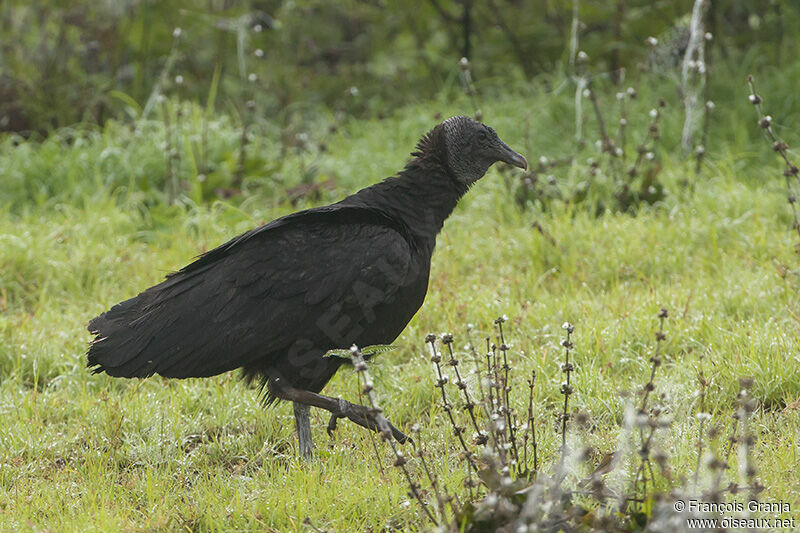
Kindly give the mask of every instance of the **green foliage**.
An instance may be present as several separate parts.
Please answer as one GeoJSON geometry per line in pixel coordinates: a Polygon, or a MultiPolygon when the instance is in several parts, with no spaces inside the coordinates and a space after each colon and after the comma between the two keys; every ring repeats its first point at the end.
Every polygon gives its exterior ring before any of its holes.
{"type": "MultiPolygon", "coordinates": [[[[204,380],[119,380],[85,370],[86,322],[113,304],[157,282],[198,254],[248,229],[295,210],[332,201],[401,169],[418,137],[443,117],[476,112],[459,86],[456,63],[463,50],[463,1],[422,2],[412,10],[402,3],[296,1],[231,3],[141,2],[68,3],[44,0],[38,3],[6,2],[0,16],[0,130],[0,157],[0,530],[299,530],[307,516],[314,526],[332,530],[425,529],[429,523],[408,498],[408,485],[381,444],[360,428],[342,422],[333,441],[323,431],[328,417],[312,412],[317,461],[310,465],[297,459],[288,405],[262,411],[256,390],[247,389],[232,373],[204,380]]],[[[643,37],[666,35],[691,2],[581,2],[581,47],[590,55],[595,95],[608,124],[620,118],[616,93],[635,86],[638,98],[628,101],[627,153],[633,155],[650,125],[649,110],[665,100],[651,174],[638,175],[628,189],[641,196],[657,183],[657,198],[622,200],[612,158],[601,147],[596,117],[584,99],[583,144],[575,139],[575,80],[567,64],[571,0],[473,3],[472,70],[483,119],[535,166],[540,157],[565,163],[526,175],[497,166],[465,197],[439,236],[427,302],[390,351],[369,362],[378,400],[392,422],[405,431],[415,424],[443,488],[461,493],[466,476],[455,437],[445,426],[421,340],[428,331],[453,330],[459,340],[470,322],[475,340],[492,333],[479,327],[506,313],[515,376],[538,375],[534,398],[541,465],[552,465],[559,456],[562,370],[559,325],[568,320],[579,328],[570,405],[586,422],[572,425],[570,439],[589,448],[584,474],[625,441],[626,395],[649,379],[655,313],[662,306],[672,310],[658,386],[673,422],[658,438],[670,454],[673,480],[694,473],[702,429],[694,418],[701,405],[711,416],[704,445],[719,451],[728,446],[725,422],[738,410],[739,377],[752,376],[754,459],[768,499],[799,505],[794,479],[800,391],[797,265],[781,163],[762,140],[744,78],[753,71],[776,133],[794,147],[800,115],[792,31],[798,13],[788,2],[714,1],[709,23],[716,36],[709,95],[715,102],[703,168],[679,154],[682,107],[672,66],[653,71],[643,37]],[[624,84],[610,72],[627,66],[624,84]],[[632,75],[639,65],[652,69],[645,75],[632,75]],[[610,24],[621,5],[621,25],[610,24]]],[[[357,402],[360,391],[351,372],[344,370],[325,391],[357,402]]],[[[647,502],[625,522],[635,528],[657,504],[647,502]]],[[[487,503],[476,498],[465,516],[481,519],[487,503]]],[[[595,514],[585,501],[574,497],[563,508],[595,514]]]]}
{"type": "MultiPolygon", "coordinates": [[[[286,190],[302,182],[302,170],[316,160],[315,180],[334,175],[336,190],[319,189],[321,204],[397,171],[419,135],[435,122],[435,115],[463,112],[468,101],[443,99],[399,110],[392,119],[346,120],[324,134],[325,151],[287,148],[278,170],[267,172],[282,149],[277,130],[257,130],[247,147],[247,170],[241,193],[231,199],[191,200],[191,187],[171,206],[165,194],[164,124],[154,119],[59,131],[40,143],[6,138],[0,152],[4,199],[0,217],[0,529],[41,528],[65,530],[144,528],[154,529],[298,529],[306,516],[318,527],[339,530],[427,527],[419,508],[406,504],[408,485],[381,448],[380,469],[369,433],[342,422],[334,440],[327,438],[323,413],[311,413],[318,460],[310,466],[296,457],[290,406],[262,411],[256,390],[248,390],[231,374],[203,380],[123,380],[88,374],[84,367],[85,323],[102,310],[154,283],[192,257],[249,228],[313,202],[300,196],[293,207],[286,190]]],[[[439,236],[427,302],[390,351],[369,363],[380,404],[392,422],[405,429],[416,423],[442,483],[455,492],[465,480],[454,437],[441,427],[431,368],[422,354],[424,333],[452,329],[460,339],[467,323],[486,324],[505,312],[509,317],[507,338],[524,356],[511,354],[516,376],[538,372],[534,408],[542,428],[539,442],[542,465],[558,457],[560,438],[552,422],[561,410],[559,325],[567,320],[577,325],[575,391],[569,402],[591,422],[574,426],[572,438],[596,451],[593,461],[616,448],[625,409],[620,394],[648,381],[654,315],[662,305],[671,309],[660,389],[669,396],[674,422],[663,438],[670,446],[674,476],[690,475],[695,466],[697,371],[709,379],[705,409],[723,422],[735,411],[739,376],[753,376],[757,467],[768,498],[800,504],[787,471],[798,470],[794,437],[800,429],[797,310],[799,289],[780,163],[762,142],[743,83],[741,95],[717,102],[715,142],[707,167],[689,191],[681,188],[694,165],[674,156],[679,120],[665,114],[661,178],[670,194],[657,205],[640,207],[635,216],[608,211],[599,214],[569,202],[553,201],[547,210],[518,208],[505,182],[520,179],[493,169],[464,199],[439,236]],[[535,222],[547,229],[555,243],[530,227],[535,222]]],[[[525,112],[534,126],[529,157],[572,152],[572,121],[563,119],[572,95],[539,93],[485,101],[485,118],[514,147],[525,146],[525,112]]],[[[209,120],[207,164],[218,171],[224,187],[233,182],[240,126],[216,112],[209,120]]],[[[793,101],[782,96],[789,83],[765,71],[759,75],[760,89],[774,116],[793,116],[793,101]]],[[[188,148],[204,110],[183,103],[180,179],[194,184],[188,148]]],[[[358,391],[353,374],[343,370],[325,390],[357,402],[358,391]]],[[[646,114],[650,90],[642,83],[637,113],[646,114]]],[[[725,426],[707,444],[725,448],[725,426]]],[[[178,103],[167,102],[174,118],[178,103]]]]}
{"type": "MultiPolygon", "coordinates": [[[[442,91],[457,92],[454,67],[466,50],[467,39],[475,77],[482,86],[509,86],[529,82],[534,76],[568,71],[573,0],[491,1],[440,0],[417,2],[412,10],[404,2],[379,2],[307,0],[290,2],[245,0],[237,3],[215,0],[200,5],[186,0],[153,1],[77,2],[8,0],[0,14],[0,131],[45,135],[58,128],[85,121],[101,125],[110,118],[151,116],[160,93],[203,104],[209,99],[241,116],[269,116],[284,127],[309,114],[324,114],[326,109],[361,116],[385,116],[390,109],[429,98],[442,91]],[[469,24],[465,24],[465,6],[471,6],[469,24]]],[[[605,2],[579,2],[579,46],[593,57],[598,72],[609,72],[616,81],[645,62],[647,51],[641,46],[646,37],[663,33],[691,10],[692,1],[609,0],[605,2]]],[[[719,41],[718,49],[725,58],[749,51],[757,40],[761,61],[770,58],[777,65],[792,65],[794,54],[790,29],[799,20],[796,6],[786,1],[726,0],[712,3],[709,26],[719,41]]]]}

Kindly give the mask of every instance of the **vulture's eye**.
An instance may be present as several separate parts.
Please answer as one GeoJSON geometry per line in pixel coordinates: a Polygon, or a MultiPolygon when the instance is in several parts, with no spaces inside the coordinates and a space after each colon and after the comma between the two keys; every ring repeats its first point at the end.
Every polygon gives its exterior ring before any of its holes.
{"type": "Polygon", "coordinates": [[[486,131],[481,130],[478,134],[478,140],[481,142],[486,142],[488,139],[488,135],[486,131]]]}

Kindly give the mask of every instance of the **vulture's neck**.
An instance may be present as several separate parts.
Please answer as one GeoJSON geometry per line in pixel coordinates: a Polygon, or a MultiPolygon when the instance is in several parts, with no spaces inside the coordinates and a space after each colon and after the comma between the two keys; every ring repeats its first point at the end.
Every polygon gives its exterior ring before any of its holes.
{"type": "Polygon", "coordinates": [[[408,163],[405,169],[397,175],[360,191],[342,202],[352,205],[359,205],[376,209],[408,228],[410,234],[421,245],[432,250],[436,236],[462,196],[467,192],[468,187],[457,180],[441,160],[424,153],[417,153],[415,158],[408,163]]]}

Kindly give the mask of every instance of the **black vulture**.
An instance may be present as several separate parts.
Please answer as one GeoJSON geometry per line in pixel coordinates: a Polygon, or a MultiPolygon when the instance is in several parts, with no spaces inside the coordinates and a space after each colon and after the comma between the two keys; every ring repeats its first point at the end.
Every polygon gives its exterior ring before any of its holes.
{"type": "MultiPolygon", "coordinates": [[[[318,394],[347,359],[323,356],[331,350],[393,343],[420,307],[427,292],[431,259],[437,234],[461,197],[497,160],[525,169],[528,161],[506,145],[491,128],[462,115],[445,120],[422,137],[403,171],[333,204],[297,212],[247,232],[202,255],[160,283],[117,305],[89,322],[88,329],[95,336],[88,350],[88,366],[116,377],[147,377],[156,374],[173,378],[208,377],[241,367],[246,380],[259,380],[266,389],[266,401],[287,400],[294,402],[301,455],[311,457],[309,405],[332,412],[331,429],[338,418],[347,418],[369,429],[377,429],[373,416],[364,407],[318,394]]],[[[402,443],[407,437],[392,426],[393,435],[402,443]]]]}

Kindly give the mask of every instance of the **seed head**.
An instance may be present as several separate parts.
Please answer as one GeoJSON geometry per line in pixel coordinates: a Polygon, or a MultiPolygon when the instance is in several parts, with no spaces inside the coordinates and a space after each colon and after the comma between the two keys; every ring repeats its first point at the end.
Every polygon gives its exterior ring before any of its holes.
{"type": "Polygon", "coordinates": [[[778,140],[773,143],[772,147],[774,151],[779,152],[784,151],[788,149],[788,144],[781,140],[778,140]]]}

